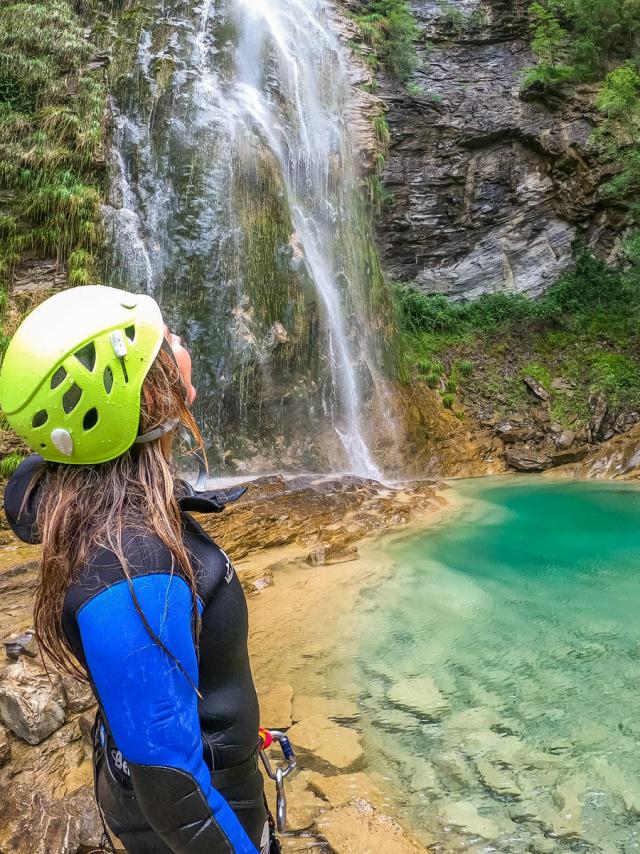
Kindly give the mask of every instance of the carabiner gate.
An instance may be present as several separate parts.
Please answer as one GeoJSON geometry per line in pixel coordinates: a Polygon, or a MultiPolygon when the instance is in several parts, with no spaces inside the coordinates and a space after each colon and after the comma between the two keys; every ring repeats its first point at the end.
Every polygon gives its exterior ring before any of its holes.
{"type": "Polygon", "coordinates": [[[266,730],[260,729],[260,754],[266,773],[276,783],[276,819],[278,831],[283,834],[286,830],[286,817],[287,813],[286,796],[284,781],[295,769],[297,765],[296,757],[289,739],[283,732],[276,730],[266,730]],[[274,771],[266,751],[274,741],[278,741],[287,764],[277,766],[274,771]]]}

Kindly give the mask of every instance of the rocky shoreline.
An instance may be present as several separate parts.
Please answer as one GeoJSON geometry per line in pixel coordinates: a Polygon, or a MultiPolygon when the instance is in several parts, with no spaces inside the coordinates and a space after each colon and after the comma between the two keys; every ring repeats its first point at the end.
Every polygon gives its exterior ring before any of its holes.
{"type": "MultiPolygon", "coordinates": [[[[295,623],[302,625],[319,611],[315,595],[305,596],[304,588],[314,582],[336,588],[344,572],[357,573],[357,562],[346,568],[340,564],[357,560],[361,540],[440,514],[448,508],[441,482],[416,482],[387,487],[371,481],[347,477],[262,478],[251,484],[247,495],[221,515],[199,519],[233,557],[250,602],[252,659],[263,712],[263,724],[287,728],[305,768],[290,785],[290,835],[284,838],[286,851],[299,851],[311,846],[336,854],[363,854],[377,849],[394,854],[415,854],[422,850],[386,812],[382,790],[364,772],[366,761],[353,724],[354,709],[337,708],[320,695],[294,695],[290,684],[276,679],[284,647],[295,648],[288,638],[288,619],[295,608],[295,623]]],[[[0,675],[0,850],[20,854],[83,854],[98,845],[102,829],[93,803],[90,732],[95,707],[89,689],[68,677],[45,671],[28,634],[34,590],[37,583],[37,548],[20,546],[6,531],[0,550],[0,637],[5,643],[0,675]]]]}

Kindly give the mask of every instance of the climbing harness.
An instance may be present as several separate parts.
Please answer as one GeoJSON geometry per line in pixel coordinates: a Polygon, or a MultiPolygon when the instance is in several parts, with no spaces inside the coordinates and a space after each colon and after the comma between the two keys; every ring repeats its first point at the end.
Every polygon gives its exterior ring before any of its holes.
{"type": "Polygon", "coordinates": [[[278,730],[268,730],[260,727],[259,734],[260,742],[259,746],[260,756],[266,772],[270,779],[276,783],[276,818],[278,831],[283,834],[286,830],[286,820],[287,814],[286,795],[284,781],[297,768],[297,760],[291,742],[285,734],[278,730]],[[267,753],[268,748],[272,746],[275,742],[279,743],[286,764],[278,766],[274,769],[267,753]]]}

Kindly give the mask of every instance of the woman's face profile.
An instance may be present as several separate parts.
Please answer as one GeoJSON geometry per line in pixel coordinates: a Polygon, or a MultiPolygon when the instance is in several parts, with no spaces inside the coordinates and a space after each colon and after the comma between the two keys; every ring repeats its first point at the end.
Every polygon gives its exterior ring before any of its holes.
{"type": "Polygon", "coordinates": [[[171,347],[183,381],[186,391],[186,402],[188,406],[192,405],[196,398],[196,390],[192,384],[192,364],[191,357],[188,351],[184,346],[180,337],[172,332],[165,324],[165,337],[171,347]]]}

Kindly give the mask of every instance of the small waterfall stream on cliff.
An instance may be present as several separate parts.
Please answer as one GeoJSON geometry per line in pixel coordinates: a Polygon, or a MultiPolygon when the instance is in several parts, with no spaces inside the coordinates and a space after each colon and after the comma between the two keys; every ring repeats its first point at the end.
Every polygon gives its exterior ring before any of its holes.
{"type": "Polygon", "coordinates": [[[114,61],[125,73],[112,75],[116,176],[112,208],[107,213],[113,244],[112,283],[152,291],[193,350],[199,394],[198,412],[217,461],[254,459],[258,468],[281,463],[287,452],[303,466],[340,468],[379,479],[363,424],[370,422],[377,395],[380,334],[371,328],[372,294],[379,293],[381,276],[371,238],[370,224],[359,190],[346,121],[349,93],[341,46],[330,24],[324,0],[208,0],[196,6],[183,2],[154,3],[123,17],[127,28],[114,61]]]}

